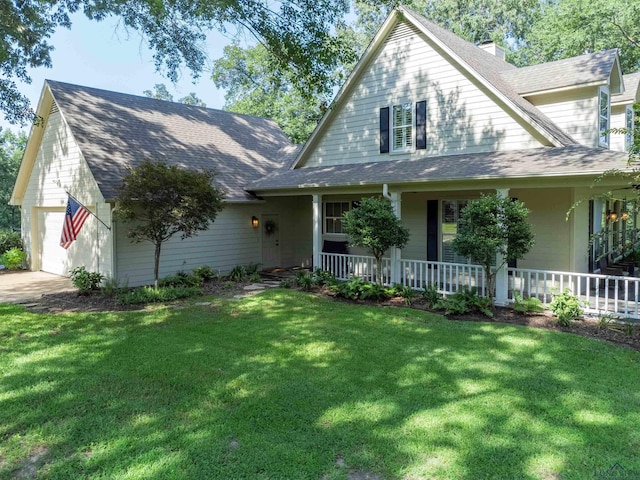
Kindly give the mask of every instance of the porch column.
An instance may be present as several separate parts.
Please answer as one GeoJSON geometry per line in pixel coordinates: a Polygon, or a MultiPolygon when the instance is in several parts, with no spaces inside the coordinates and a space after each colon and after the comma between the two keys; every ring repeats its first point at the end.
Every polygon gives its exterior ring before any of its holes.
{"type": "MultiPolygon", "coordinates": [[[[496,271],[496,290],[495,303],[496,305],[505,306],[508,302],[508,273],[507,269],[508,267],[505,262],[503,266],[496,271]]],[[[509,189],[497,189],[497,195],[503,198],[508,198],[509,194],[509,189]]],[[[498,253],[496,256],[496,265],[502,265],[505,259],[502,254],[498,253]]]]}
{"type": "MultiPolygon", "coordinates": [[[[391,272],[391,283],[401,283],[402,279],[401,262],[401,250],[393,246],[390,250],[391,272]]],[[[390,192],[392,208],[396,216],[401,220],[401,192],[390,192]]]]}
{"type": "Polygon", "coordinates": [[[312,256],[313,269],[321,268],[322,231],[322,195],[316,194],[312,195],[313,207],[313,258],[312,256]]]}

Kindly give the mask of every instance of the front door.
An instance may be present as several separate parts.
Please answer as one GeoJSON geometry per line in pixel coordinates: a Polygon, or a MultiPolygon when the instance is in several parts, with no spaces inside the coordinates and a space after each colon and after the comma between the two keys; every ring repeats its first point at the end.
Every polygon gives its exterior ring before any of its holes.
{"type": "Polygon", "coordinates": [[[280,226],[279,215],[275,214],[262,215],[262,268],[267,269],[281,266],[280,235],[280,226]]]}

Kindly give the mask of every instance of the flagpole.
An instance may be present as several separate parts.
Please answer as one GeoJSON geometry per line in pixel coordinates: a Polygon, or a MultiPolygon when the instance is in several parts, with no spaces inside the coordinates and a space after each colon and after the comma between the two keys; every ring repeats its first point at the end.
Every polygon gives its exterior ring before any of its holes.
{"type": "Polygon", "coordinates": [[[93,216],[101,223],[111,232],[111,228],[96,215],[87,208],[77,199],[67,191],[66,190],[66,194],[73,199],[87,210],[87,212],[93,216]]]}

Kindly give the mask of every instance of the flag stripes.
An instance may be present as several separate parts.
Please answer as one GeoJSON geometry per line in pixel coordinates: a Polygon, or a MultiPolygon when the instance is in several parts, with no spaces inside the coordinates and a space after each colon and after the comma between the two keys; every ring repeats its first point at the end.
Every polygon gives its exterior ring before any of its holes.
{"type": "Polygon", "coordinates": [[[77,237],[84,223],[91,213],[83,206],[70,196],[69,196],[65,215],[60,244],[63,248],[68,249],[71,244],[77,237]]]}

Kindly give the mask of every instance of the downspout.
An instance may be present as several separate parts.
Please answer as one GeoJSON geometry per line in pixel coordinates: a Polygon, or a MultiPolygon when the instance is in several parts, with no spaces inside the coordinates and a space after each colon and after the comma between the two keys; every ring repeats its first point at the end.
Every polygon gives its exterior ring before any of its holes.
{"type": "Polygon", "coordinates": [[[382,193],[384,198],[389,199],[387,200],[392,201],[392,198],[390,194],[389,195],[388,184],[384,183],[386,184],[383,184],[383,191],[382,193]]]}

